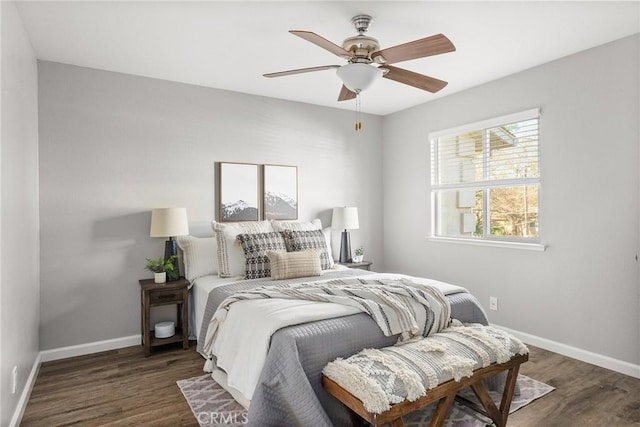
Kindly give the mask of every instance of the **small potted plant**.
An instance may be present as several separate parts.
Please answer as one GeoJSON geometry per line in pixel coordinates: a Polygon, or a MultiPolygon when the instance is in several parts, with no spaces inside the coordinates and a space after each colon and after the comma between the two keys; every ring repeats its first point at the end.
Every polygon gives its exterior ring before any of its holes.
{"type": "Polygon", "coordinates": [[[364,252],[364,248],[363,246],[359,246],[354,252],[355,254],[353,258],[353,262],[358,263],[363,261],[364,252]]]}
{"type": "Polygon", "coordinates": [[[174,262],[176,255],[170,257],[166,260],[163,258],[146,258],[146,269],[154,273],[154,283],[165,283],[167,278],[167,274],[171,275],[175,271],[174,262]]]}

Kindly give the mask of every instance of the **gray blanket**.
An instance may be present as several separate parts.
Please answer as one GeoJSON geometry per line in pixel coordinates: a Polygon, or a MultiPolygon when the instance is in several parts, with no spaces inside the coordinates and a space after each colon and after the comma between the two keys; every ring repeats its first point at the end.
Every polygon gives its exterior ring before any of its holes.
{"type": "MultiPolygon", "coordinates": [[[[248,417],[250,426],[291,426],[312,427],[351,426],[351,421],[346,408],[323,390],[321,383],[322,370],[326,364],[338,357],[347,357],[365,348],[379,348],[393,345],[397,340],[397,336],[385,337],[375,321],[365,313],[346,316],[287,327],[279,330],[272,337],[267,359],[251,401],[248,417]]],[[[237,292],[260,286],[276,284],[283,281],[263,280],[242,281],[213,289],[209,295],[200,333],[197,350],[201,352],[208,324],[218,305],[227,297],[237,292]]],[[[461,321],[488,324],[486,314],[476,299],[470,293],[461,292],[446,295],[451,304],[451,317],[461,321]]],[[[371,273],[360,270],[341,270],[325,273],[322,279],[352,277],[371,273]]],[[[310,278],[301,278],[292,282],[306,282],[310,278]]]]}

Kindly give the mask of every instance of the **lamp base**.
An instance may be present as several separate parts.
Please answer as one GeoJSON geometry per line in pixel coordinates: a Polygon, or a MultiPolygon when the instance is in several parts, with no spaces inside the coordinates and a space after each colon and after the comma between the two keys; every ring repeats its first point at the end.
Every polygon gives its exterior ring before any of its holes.
{"type": "MultiPolygon", "coordinates": [[[[164,257],[165,261],[174,255],[177,256],[177,244],[175,240],[170,236],[169,240],[165,241],[165,248],[164,257]]],[[[172,272],[167,272],[167,280],[169,282],[178,280],[180,278],[179,263],[176,257],[172,263],[174,268],[172,272]]]]}
{"type": "Polygon", "coordinates": [[[341,234],[341,242],[339,262],[342,263],[351,263],[352,261],[350,243],[350,235],[348,231],[344,230],[341,234]]]}

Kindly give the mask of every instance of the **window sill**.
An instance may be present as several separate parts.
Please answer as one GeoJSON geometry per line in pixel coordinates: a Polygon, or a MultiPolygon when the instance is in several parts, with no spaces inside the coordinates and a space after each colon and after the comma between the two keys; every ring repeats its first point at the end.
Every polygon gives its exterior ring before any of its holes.
{"type": "Polygon", "coordinates": [[[461,238],[441,237],[427,237],[429,241],[437,242],[458,244],[476,246],[484,246],[506,248],[518,249],[536,251],[546,251],[546,245],[539,243],[526,243],[506,241],[486,240],[474,240],[461,238]]]}

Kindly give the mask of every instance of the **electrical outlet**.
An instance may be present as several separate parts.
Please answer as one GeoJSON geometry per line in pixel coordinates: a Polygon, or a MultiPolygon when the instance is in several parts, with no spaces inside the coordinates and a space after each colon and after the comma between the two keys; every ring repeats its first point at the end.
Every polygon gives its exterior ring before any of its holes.
{"type": "Polygon", "coordinates": [[[490,310],[497,311],[498,311],[498,298],[491,295],[489,303],[490,307],[490,310]]]}
{"type": "Polygon", "coordinates": [[[14,394],[15,394],[17,389],[18,375],[18,367],[16,366],[14,366],[12,370],[12,384],[11,393],[14,394]]]}

